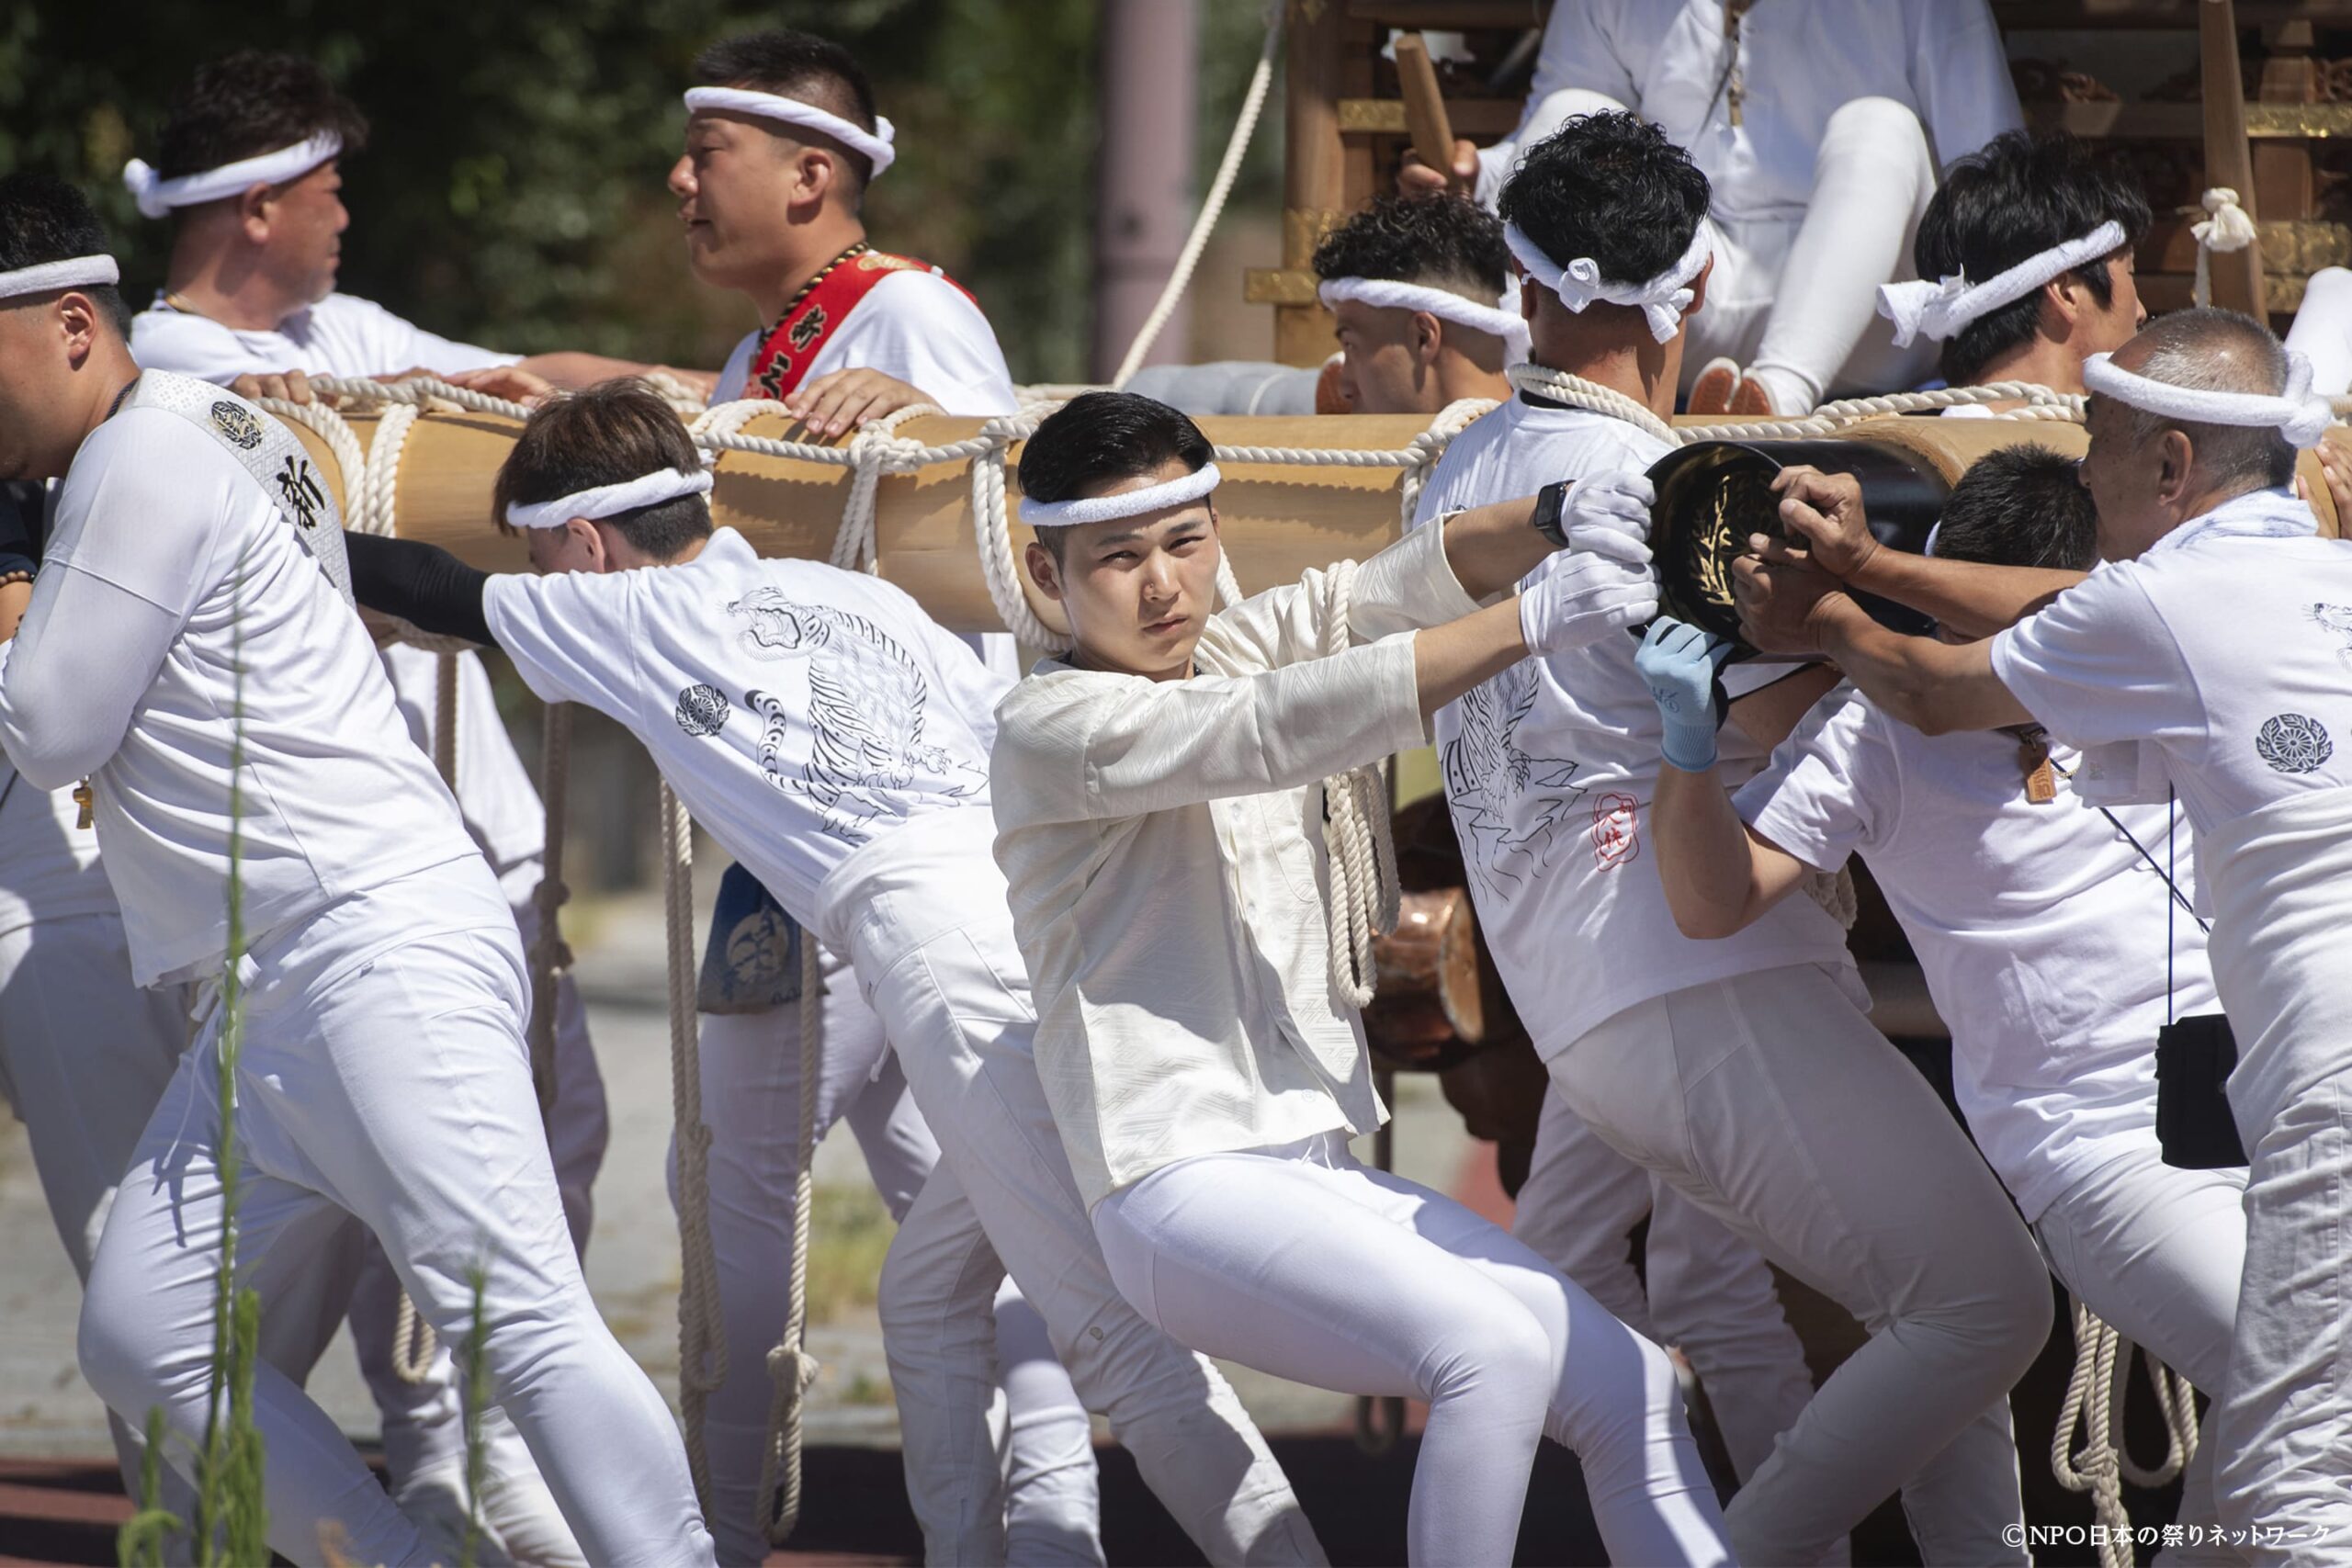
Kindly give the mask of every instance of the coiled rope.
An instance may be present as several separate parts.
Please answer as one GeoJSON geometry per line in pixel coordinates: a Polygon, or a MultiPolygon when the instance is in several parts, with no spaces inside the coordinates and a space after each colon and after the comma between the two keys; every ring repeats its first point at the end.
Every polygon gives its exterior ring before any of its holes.
{"type": "Polygon", "coordinates": [[[2186,1380],[2149,1357],[2151,1375],[2168,1435],[2167,1458],[2154,1472],[2141,1469],[2128,1456],[2123,1427],[2125,1395],[2135,1348],[2077,1300],[2072,1305],[2077,1355],[2053,1437],[2051,1460],[2054,1478],[2068,1491],[2089,1494],[2097,1524],[2106,1528],[2099,1547],[2100,1568],[2132,1568],[2131,1521],[2120,1493],[2124,1480],[2150,1488],[2163,1486],[2178,1475],[2195,1453],[2199,1439],[2192,1391],[2186,1380]],[[2083,1432],[2083,1448],[2074,1449],[2076,1430],[2083,1432]]]}
{"type": "MultiPolygon", "coordinates": [[[[1385,767],[1375,761],[1324,780],[1324,829],[1330,899],[1329,949],[1333,988],[1350,1007],[1362,1010],[1372,1001],[1376,987],[1374,939],[1396,929],[1400,899],[1385,767]]],[[[1353,644],[1351,617],[1357,562],[1338,561],[1321,576],[1323,657],[1342,653],[1353,644]]]]}

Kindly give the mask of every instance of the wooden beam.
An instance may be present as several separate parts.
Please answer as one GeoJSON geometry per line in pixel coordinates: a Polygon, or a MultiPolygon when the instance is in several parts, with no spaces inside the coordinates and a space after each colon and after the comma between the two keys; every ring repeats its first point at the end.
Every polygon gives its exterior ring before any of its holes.
{"type": "MultiPolygon", "coordinates": [[[[2206,186],[2233,188],[2248,215],[2258,219],[2253,168],[2245,130],[2245,112],[2233,0],[2199,0],[2197,9],[2199,35],[2206,186]]],[[[2233,252],[2210,254],[2211,298],[2213,304],[2261,316],[2266,310],[2266,293],[2259,243],[2233,252]]]]}
{"type": "MultiPolygon", "coordinates": [[[[1337,0],[1287,0],[1284,105],[1286,141],[1282,262],[1284,270],[1306,270],[1322,234],[1342,216],[1346,203],[1346,149],[1338,122],[1348,20],[1337,0]]],[[[1337,346],[1327,313],[1317,304],[1277,307],[1274,356],[1283,364],[1303,367],[1319,366],[1337,346]]]]}

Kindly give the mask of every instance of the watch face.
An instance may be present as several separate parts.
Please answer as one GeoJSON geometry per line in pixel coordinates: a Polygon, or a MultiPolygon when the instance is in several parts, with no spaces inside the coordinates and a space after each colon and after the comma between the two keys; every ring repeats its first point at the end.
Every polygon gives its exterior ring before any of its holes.
{"type": "MultiPolygon", "coordinates": [[[[1808,465],[1827,473],[1851,472],[1860,480],[1871,531],[1883,542],[1915,552],[1922,548],[1949,491],[1939,476],[1920,459],[1863,442],[1826,440],[1708,442],[1679,448],[1647,470],[1655,489],[1650,543],[1659,580],[1661,613],[1733,642],[1730,662],[1761,657],[1741,638],[1732,591],[1732,567],[1754,535],[1784,537],[1772,482],[1783,466],[1808,465]]],[[[1869,595],[1855,596],[1875,618],[1896,630],[1923,633],[1930,623],[1915,613],[1869,595]]]]}

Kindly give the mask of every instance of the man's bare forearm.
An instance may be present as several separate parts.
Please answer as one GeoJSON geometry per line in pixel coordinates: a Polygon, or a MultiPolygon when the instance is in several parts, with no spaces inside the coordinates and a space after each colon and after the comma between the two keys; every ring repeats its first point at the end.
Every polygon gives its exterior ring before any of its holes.
{"type": "Polygon", "coordinates": [[[1529,497],[1466,509],[1444,519],[1446,558],[1463,589],[1478,601],[1510,591],[1554,553],[1555,546],[1533,527],[1535,497],[1529,497]]]}
{"type": "Polygon", "coordinates": [[[1960,637],[1988,637],[2041,608],[2057,594],[2083,580],[2084,572],[1948,560],[1883,547],[1872,552],[1849,582],[1849,587],[1895,602],[1928,615],[1960,637]]]}
{"type": "Polygon", "coordinates": [[[2031,716],[1992,672],[1988,642],[1956,645],[1889,632],[1844,594],[1831,594],[1815,604],[1809,620],[1818,649],[1831,659],[1851,682],[1890,716],[1929,735],[1995,728],[2031,721],[2031,716]]]}

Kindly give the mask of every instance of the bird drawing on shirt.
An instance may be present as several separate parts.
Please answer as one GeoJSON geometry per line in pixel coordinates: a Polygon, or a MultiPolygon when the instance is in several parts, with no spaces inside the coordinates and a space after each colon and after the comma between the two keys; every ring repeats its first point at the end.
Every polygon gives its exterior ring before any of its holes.
{"type": "Polygon", "coordinates": [[[2307,614],[2312,621],[2335,637],[2338,643],[2336,652],[2340,662],[2352,669],[2352,606],[2318,603],[2310,605],[2307,614]]]}
{"type": "Polygon", "coordinates": [[[1442,748],[1441,762],[1469,872],[1498,897],[1510,897],[1526,874],[1543,866],[1575,803],[1586,792],[1571,781],[1579,765],[1572,761],[1534,757],[1516,745],[1516,733],[1539,695],[1540,677],[1532,661],[1521,661],[1459,698],[1459,732],[1442,748]]]}
{"type": "Polygon", "coordinates": [[[951,799],[973,795],[986,781],[981,770],[923,739],[929,688],[924,674],[900,643],[863,617],[828,605],[795,602],[776,588],[760,588],[726,605],[729,614],[743,619],[738,641],[750,653],[763,659],[807,658],[808,695],[806,719],[811,737],[808,760],[794,770],[782,754],[793,711],[774,694],[748,690],[744,702],[765,724],[758,759],[766,776],[777,788],[803,794],[816,805],[823,830],[855,842],[870,838],[876,821],[904,815],[910,795],[951,799]]]}

